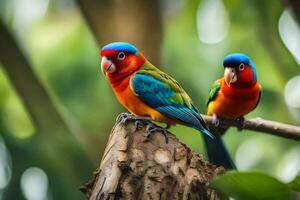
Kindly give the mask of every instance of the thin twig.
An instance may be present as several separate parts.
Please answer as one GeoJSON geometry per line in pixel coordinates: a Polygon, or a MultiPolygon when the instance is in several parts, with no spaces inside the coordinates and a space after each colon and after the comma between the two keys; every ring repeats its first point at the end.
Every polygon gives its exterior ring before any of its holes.
{"type": "MultiPolygon", "coordinates": [[[[249,119],[245,119],[243,127],[239,127],[241,126],[239,122],[235,120],[224,119],[222,118],[218,118],[219,120],[219,126],[225,127],[232,126],[244,129],[260,132],[262,132],[286,138],[293,139],[300,141],[300,127],[283,123],[267,120],[260,118],[249,119]]],[[[207,124],[211,126],[214,125],[212,116],[202,115],[203,118],[207,124]]]]}

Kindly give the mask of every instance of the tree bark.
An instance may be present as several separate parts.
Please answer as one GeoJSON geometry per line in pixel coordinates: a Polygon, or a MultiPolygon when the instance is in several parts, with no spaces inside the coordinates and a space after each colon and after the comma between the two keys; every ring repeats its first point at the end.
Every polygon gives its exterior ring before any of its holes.
{"type": "Polygon", "coordinates": [[[163,134],[156,132],[149,138],[146,137],[146,126],[145,122],[139,130],[135,130],[134,122],[130,122],[125,125],[121,124],[116,124],[112,131],[108,142],[100,165],[98,169],[95,173],[94,179],[81,188],[86,195],[87,199],[93,200],[100,199],[141,199],[145,200],[150,199],[205,199],[214,200],[219,198],[215,191],[207,188],[208,183],[217,175],[224,172],[224,168],[212,165],[205,161],[201,156],[196,153],[191,151],[186,145],[182,143],[171,133],[167,135],[168,143],[163,134]]]}

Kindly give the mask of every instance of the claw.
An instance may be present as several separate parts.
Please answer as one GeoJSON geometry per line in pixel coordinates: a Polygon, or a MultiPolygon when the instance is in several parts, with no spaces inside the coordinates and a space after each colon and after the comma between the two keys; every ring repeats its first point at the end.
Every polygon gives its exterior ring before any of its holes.
{"type": "Polygon", "coordinates": [[[122,113],[117,117],[116,122],[116,124],[120,123],[121,125],[125,125],[130,121],[134,121],[135,128],[135,132],[136,131],[140,130],[143,124],[146,124],[151,123],[152,118],[145,116],[135,116],[129,113],[122,113]]]}
{"type": "Polygon", "coordinates": [[[212,124],[216,127],[218,127],[220,122],[219,121],[219,120],[216,114],[213,114],[212,117],[212,124]]]}
{"type": "Polygon", "coordinates": [[[163,134],[165,138],[165,142],[168,143],[168,140],[167,133],[168,135],[167,131],[168,133],[167,129],[163,128],[151,123],[151,124],[148,125],[146,129],[146,137],[149,138],[150,138],[151,135],[156,132],[159,132],[163,134]]]}
{"type": "Polygon", "coordinates": [[[135,131],[137,131],[141,129],[142,128],[142,124],[143,124],[141,120],[136,120],[135,123],[135,131]]]}
{"type": "Polygon", "coordinates": [[[127,113],[121,113],[121,115],[120,113],[116,119],[116,123],[118,124],[118,123],[122,124],[126,124],[128,120],[132,119],[135,117],[131,114],[127,113]]]}
{"type": "Polygon", "coordinates": [[[240,117],[235,120],[239,123],[239,125],[238,130],[241,131],[245,126],[245,122],[244,124],[245,118],[244,117],[240,117]]]}

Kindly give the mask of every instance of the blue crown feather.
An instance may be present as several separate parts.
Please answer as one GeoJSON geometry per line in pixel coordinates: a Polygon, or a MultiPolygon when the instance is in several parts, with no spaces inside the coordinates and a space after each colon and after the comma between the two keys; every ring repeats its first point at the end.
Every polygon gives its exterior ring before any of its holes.
{"type": "Polygon", "coordinates": [[[122,51],[132,53],[136,55],[138,54],[138,52],[137,48],[133,45],[129,43],[125,42],[114,42],[109,44],[108,44],[103,47],[102,50],[102,51],[109,50],[122,51]]]}
{"type": "Polygon", "coordinates": [[[254,79],[255,80],[257,80],[256,69],[254,65],[248,56],[242,53],[234,53],[230,54],[224,58],[223,65],[225,67],[236,67],[240,65],[238,64],[244,63],[249,65],[253,73],[254,79]]]}
{"type": "Polygon", "coordinates": [[[240,53],[234,53],[227,55],[224,59],[223,66],[224,64],[224,68],[226,66],[231,67],[231,66],[233,67],[237,66],[241,63],[249,64],[250,60],[249,57],[244,54],[240,53]]]}

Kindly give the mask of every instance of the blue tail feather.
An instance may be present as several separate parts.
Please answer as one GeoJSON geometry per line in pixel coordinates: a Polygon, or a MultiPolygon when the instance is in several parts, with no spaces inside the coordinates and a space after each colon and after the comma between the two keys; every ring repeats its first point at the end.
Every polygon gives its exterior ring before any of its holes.
{"type": "Polygon", "coordinates": [[[215,138],[214,135],[208,130],[206,129],[203,129],[199,130],[200,132],[210,137],[210,139],[214,139],[215,138]]]}
{"type": "Polygon", "coordinates": [[[221,136],[217,133],[214,134],[213,137],[211,137],[211,133],[210,132],[206,130],[206,132],[202,131],[201,132],[204,132],[205,134],[202,134],[204,139],[207,154],[209,160],[213,164],[218,166],[222,166],[225,167],[226,169],[236,169],[236,167],[234,163],[232,160],[222,140],[221,136]],[[210,134],[208,134],[206,132],[210,133],[210,134]]]}

